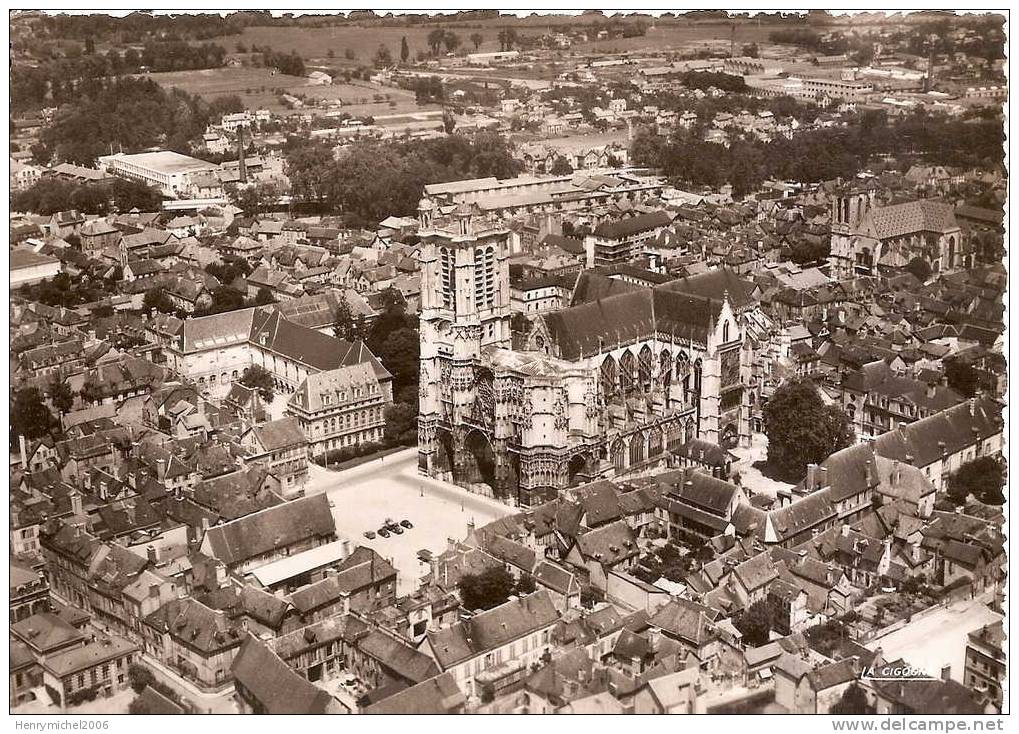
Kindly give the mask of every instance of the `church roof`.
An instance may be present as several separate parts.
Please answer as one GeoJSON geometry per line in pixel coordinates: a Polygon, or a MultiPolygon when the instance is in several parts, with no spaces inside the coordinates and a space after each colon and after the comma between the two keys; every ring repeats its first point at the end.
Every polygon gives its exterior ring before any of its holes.
{"type": "Polygon", "coordinates": [[[932,232],[943,233],[958,229],[953,205],[942,201],[931,199],[925,199],[872,209],[865,217],[862,229],[869,230],[879,241],[919,232],[932,232]]]}

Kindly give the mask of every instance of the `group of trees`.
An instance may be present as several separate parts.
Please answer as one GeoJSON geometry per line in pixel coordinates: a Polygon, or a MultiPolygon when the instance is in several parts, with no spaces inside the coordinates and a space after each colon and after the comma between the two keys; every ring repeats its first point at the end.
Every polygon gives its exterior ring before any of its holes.
{"type": "Polygon", "coordinates": [[[337,159],[322,153],[322,145],[314,142],[292,148],[287,154],[287,170],[294,195],[319,202],[327,211],[342,212],[348,226],[363,226],[377,222],[389,215],[405,216],[414,214],[425,183],[429,183],[490,176],[505,178],[515,176],[523,167],[516,161],[502,136],[484,131],[469,137],[456,133],[440,139],[394,143],[363,142],[348,146],[337,159]]]}
{"type": "Polygon", "coordinates": [[[436,28],[429,33],[427,37],[427,43],[433,56],[437,56],[444,47],[447,53],[454,53],[460,46],[462,42],[459,36],[454,32],[450,30],[440,28],[436,28]]]}
{"type": "Polygon", "coordinates": [[[36,440],[52,434],[58,425],[56,418],[47,405],[42,391],[36,387],[26,387],[16,391],[10,405],[9,425],[10,427],[9,442],[11,450],[16,450],[19,444],[19,437],[23,436],[28,441],[36,440]]]}
{"type": "Polygon", "coordinates": [[[498,33],[497,37],[501,51],[511,51],[518,42],[518,34],[515,28],[510,27],[501,29],[498,33]]]}
{"type": "Polygon", "coordinates": [[[209,105],[177,89],[166,90],[151,79],[125,77],[96,80],[96,84],[73,102],[62,107],[53,121],[41,131],[41,148],[33,149],[36,159],[45,162],[51,158],[91,166],[97,158],[115,149],[133,152],[156,146],[173,150],[188,151],[192,140],[200,139],[211,119],[209,105]]]}
{"type": "Polygon", "coordinates": [[[281,73],[289,75],[303,77],[306,71],[303,59],[296,51],[287,52],[278,52],[269,47],[264,47],[257,50],[261,53],[263,67],[274,68],[281,73]]]}
{"type": "Polygon", "coordinates": [[[121,52],[114,48],[103,54],[81,54],[46,61],[37,65],[17,64],[12,66],[10,77],[10,94],[12,110],[23,111],[50,105],[75,102],[83,92],[88,93],[98,80],[119,75],[136,74],[144,71],[157,72],[215,68],[222,67],[227,53],[222,46],[215,44],[190,44],[181,40],[153,40],[145,43],[140,51],[130,47],[121,52]]]}
{"type": "Polygon", "coordinates": [[[61,272],[53,277],[30,286],[25,286],[20,290],[27,298],[49,306],[71,308],[101,300],[116,289],[120,275],[115,270],[108,279],[93,278],[86,282],[81,279],[74,279],[69,274],[61,272]]]}
{"type": "Polygon", "coordinates": [[[475,574],[465,574],[461,577],[458,587],[464,607],[469,610],[488,610],[506,602],[510,595],[523,595],[534,592],[535,588],[534,579],[525,575],[517,581],[503,566],[496,566],[475,574]]]}
{"type": "Polygon", "coordinates": [[[768,440],[768,464],[771,470],[786,481],[797,482],[803,478],[809,463],[819,464],[834,452],[854,443],[854,432],[844,411],[836,405],[826,405],[814,383],[808,379],[797,379],[781,385],[765,404],[762,411],[768,440]]]}
{"type": "Polygon", "coordinates": [[[370,325],[362,315],[354,315],[345,296],[340,299],[333,329],[335,337],[350,341],[363,340],[392,375],[394,403],[385,409],[384,442],[385,446],[414,445],[417,439],[419,346],[418,320],[415,315],[407,313],[405,300],[400,292],[391,287],[382,293],[382,310],[370,325]]]}
{"type": "Polygon", "coordinates": [[[964,464],[948,479],[947,498],[956,505],[963,505],[970,496],[982,503],[998,506],[1005,505],[1004,490],[1006,479],[1006,469],[1004,461],[1000,457],[984,456],[964,464]]]}
{"type": "Polygon", "coordinates": [[[883,112],[867,111],[843,127],[816,129],[800,132],[791,139],[777,137],[766,144],[754,138],[736,138],[729,147],[704,141],[698,129],[678,129],[669,137],[641,128],[631,143],[631,160],[637,165],[655,168],[675,182],[684,185],[718,187],[727,183],[733,186],[735,196],[739,197],[756,190],[765,179],[795,180],[808,182],[853,177],[876,159],[893,156],[903,161],[922,160],[941,165],[969,167],[998,167],[1002,159],[1003,134],[1000,120],[973,119],[961,120],[932,115],[921,110],[897,121],[889,120],[883,112]]]}
{"type": "Polygon", "coordinates": [[[13,211],[31,212],[47,215],[72,209],[91,215],[104,215],[113,210],[124,212],[136,208],[142,211],[153,211],[160,207],[162,200],[161,192],[141,182],[124,179],[117,179],[107,186],[74,183],[53,178],[43,178],[27,189],[13,193],[11,197],[11,207],[13,211]]]}

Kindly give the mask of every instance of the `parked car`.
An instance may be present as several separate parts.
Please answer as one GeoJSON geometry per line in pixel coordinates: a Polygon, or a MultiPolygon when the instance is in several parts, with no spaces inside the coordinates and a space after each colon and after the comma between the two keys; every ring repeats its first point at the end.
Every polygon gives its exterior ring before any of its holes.
{"type": "Polygon", "coordinates": [[[383,538],[387,538],[390,537],[390,532],[385,528],[380,528],[378,532],[378,535],[383,538]]]}
{"type": "Polygon", "coordinates": [[[399,525],[395,525],[390,528],[391,532],[398,535],[402,535],[404,531],[404,529],[399,525]]]}
{"type": "Polygon", "coordinates": [[[417,552],[417,557],[421,562],[425,563],[429,563],[433,558],[433,554],[427,549],[422,549],[417,552]]]}
{"type": "Polygon", "coordinates": [[[409,520],[405,519],[400,522],[400,525],[407,529],[413,529],[413,525],[409,520]]]}
{"type": "Polygon", "coordinates": [[[374,531],[368,530],[363,533],[364,537],[370,540],[370,539],[374,539],[376,537],[376,533],[374,531]]]}

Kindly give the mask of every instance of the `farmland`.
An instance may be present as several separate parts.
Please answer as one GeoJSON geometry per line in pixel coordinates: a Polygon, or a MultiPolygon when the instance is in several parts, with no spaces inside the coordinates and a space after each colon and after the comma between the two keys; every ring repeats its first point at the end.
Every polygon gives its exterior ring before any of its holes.
{"type": "Polygon", "coordinates": [[[277,113],[286,110],[277,98],[284,93],[293,94],[315,99],[339,100],[346,110],[353,116],[405,113],[415,113],[427,108],[417,106],[413,93],[391,87],[381,88],[368,82],[342,83],[326,86],[310,86],[306,78],[273,73],[265,68],[226,67],[217,69],[156,73],[146,75],[164,87],[175,87],[208,100],[225,95],[239,95],[247,108],[266,108],[277,113]]]}
{"type": "MultiPolygon", "coordinates": [[[[296,51],[306,59],[327,59],[331,50],[335,64],[370,63],[380,45],[388,47],[394,59],[398,59],[402,38],[406,37],[412,58],[420,51],[428,51],[427,36],[435,26],[414,25],[405,27],[363,26],[350,25],[318,28],[288,27],[247,27],[241,34],[219,39],[231,52],[240,44],[247,46],[269,46],[278,51],[296,51]],[[355,55],[353,60],[346,59],[345,52],[349,49],[355,55]]],[[[727,23],[669,24],[654,25],[644,37],[622,38],[577,44],[574,50],[589,51],[663,50],[713,40],[730,40],[731,26],[727,23]]],[[[512,24],[521,35],[539,35],[549,29],[548,21],[543,22],[535,17],[511,21],[495,20],[466,24],[443,24],[460,36],[463,48],[474,51],[468,36],[479,32],[484,38],[479,50],[483,52],[499,50],[497,35],[499,28],[512,24]]],[[[768,34],[781,26],[743,22],[736,25],[736,44],[767,41],[768,34]]],[[[552,24],[558,26],[578,24],[590,20],[577,17],[554,17],[552,24]]]]}

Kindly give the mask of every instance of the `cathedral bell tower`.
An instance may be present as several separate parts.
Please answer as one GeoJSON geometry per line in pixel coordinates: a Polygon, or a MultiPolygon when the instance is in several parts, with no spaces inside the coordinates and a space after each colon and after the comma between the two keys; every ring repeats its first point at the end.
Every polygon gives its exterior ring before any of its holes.
{"type": "Polygon", "coordinates": [[[421,281],[419,419],[419,468],[430,473],[447,470],[441,464],[449,460],[440,453],[435,432],[444,431],[453,436],[455,458],[463,454],[461,442],[467,425],[476,423],[477,373],[482,360],[482,350],[491,347],[508,348],[511,344],[511,320],[508,261],[510,231],[506,228],[489,226],[476,221],[476,207],[462,202],[448,219],[438,219],[430,201],[423,198],[418,208],[421,244],[421,281]]]}

